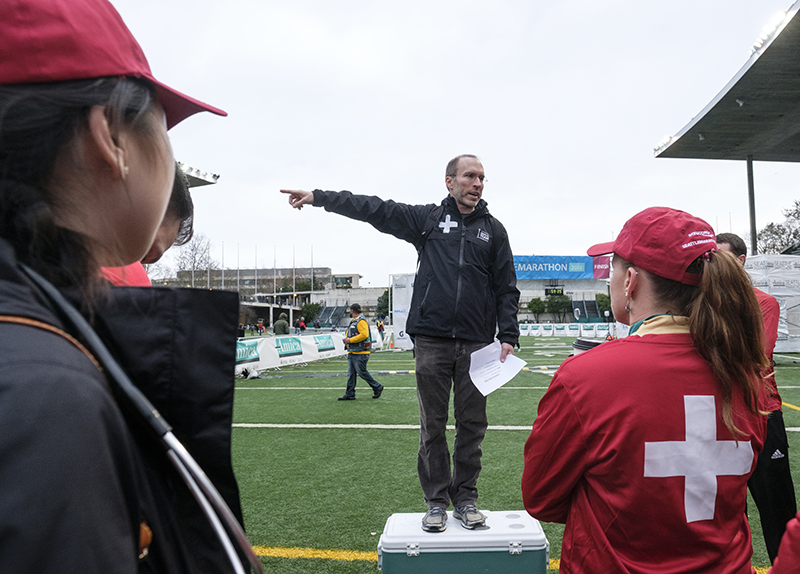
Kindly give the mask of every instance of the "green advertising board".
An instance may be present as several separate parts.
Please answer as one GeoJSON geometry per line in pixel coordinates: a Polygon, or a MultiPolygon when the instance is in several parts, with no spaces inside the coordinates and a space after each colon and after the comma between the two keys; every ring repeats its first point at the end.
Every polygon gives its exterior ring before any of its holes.
{"type": "Polygon", "coordinates": [[[275,339],[276,349],[280,358],[298,356],[303,354],[300,337],[280,337],[275,339]]]}
{"type": "Polygon", "coordinates": [[[335,345],[333,339],[331,335],[319,335],[314,337],[314,341],[316,345],[318,352],[322,352],[331,351],[335,350],[335,345]]]}
{"type": "Polygon", "coordinates": [[[259,362],[260,358],[257,345],[259,340],[252,340],[250,341],[237,341],[236,354],[236,364],[242,364],[259,362]]]}

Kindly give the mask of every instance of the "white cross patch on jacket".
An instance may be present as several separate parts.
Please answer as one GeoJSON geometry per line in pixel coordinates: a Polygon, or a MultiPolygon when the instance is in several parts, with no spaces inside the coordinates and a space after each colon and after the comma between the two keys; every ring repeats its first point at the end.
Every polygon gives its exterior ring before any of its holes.
{"type": "Polygon", "coordinates": [[[714,396],[684,396],[686,441],[645,442],[644,476],[658,478],[680,476],[685,476],[684,501],[687,522],[713,519],[717,490],[717,476],[730,475],[744,475],[750,472],[754,458],[753,450],[750,441],[717,441],[715,400],[714,396]]]}
{"type": "Polygon", "coordinates": [[[451,221],[451,217],[450,214],[447,214],[445,220],[439,223],[439,227],[443,229],[442,233],[449,233],[451,228],[458,228],[458,221],[451,221]]]}

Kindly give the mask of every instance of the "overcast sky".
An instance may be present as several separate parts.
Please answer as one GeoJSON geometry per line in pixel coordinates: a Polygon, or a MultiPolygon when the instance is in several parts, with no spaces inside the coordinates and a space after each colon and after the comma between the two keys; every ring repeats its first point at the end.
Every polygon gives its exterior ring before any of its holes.
{"type": "MultiPolygon", "coordinates": [[[[704,218],[720,232],[749,233],[746,169],[744,162],[654,159],[653,148],[665,135],[674,135],[717,94],[748,60],[751,46],[776,13],[792,6],[788,0],[556,1],[527,0],[382,2],[347,0],[222,0],[112,0],[143,48],[159,81],[230,112],[226,119],[206,113],[191,117],[170,131],[176,159],[221,176],[217,185],[194,189],[195,229],[211,238],[215,258],[232,268],[248,266],[266,266],[291,267],[293,248],[297,266],[315,265],[330,267],[334,273],[361,273],[363,286],[386,286],[389,274],[413,272],[416,258],[413,246],[318,208],[291,209],[279,188],[349,190],[410,203],[439,203],[445,195],[444,168],[450,157],[466,152],[480,156],[489,181],[483,193],[491,211],[507,228],[516,255],[583,255],[590,244],[610,240],[631,215],[651,205],[667,205],[704,218]]],[[[784,221],[781,212],[799,196],[800,165],[755,162],[757,225],[784,221]]]]}

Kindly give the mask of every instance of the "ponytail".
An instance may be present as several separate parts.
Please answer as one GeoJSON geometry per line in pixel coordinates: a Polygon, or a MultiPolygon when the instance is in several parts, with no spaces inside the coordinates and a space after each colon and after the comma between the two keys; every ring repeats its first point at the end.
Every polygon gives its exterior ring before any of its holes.
{"type": "Polygon", "coordinates": [[[732,399],[734,392],[741,392],[746,408],[752,413],[761,412],[758,407],[759,394],[768,390],[762,375],[771,366],[764,349],[764,328],[762,314],[749,277],[739,262],[729,253],[717,250],[706,255],[702,273],[702,281],[687,309],[690,330],[693,341],[700,354],[708,361],[720,385],[723,400],[722,409],[723,422],[734,435],[744,435],[735,425],[732,409],[732,399]]]}

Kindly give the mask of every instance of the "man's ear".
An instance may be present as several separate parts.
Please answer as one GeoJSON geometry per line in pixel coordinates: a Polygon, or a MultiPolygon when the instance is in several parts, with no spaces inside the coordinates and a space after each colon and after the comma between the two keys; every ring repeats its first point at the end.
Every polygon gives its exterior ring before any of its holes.
{"type": "Polygon", "coordinates": [[[105,112],[106,108],[102,106],[93,106],[89,112],[88,121],[88,132],[90,143],[92,144],[96,159],[107,169],[111,172],[112,176],[116,179],[124,180],[127,174],[125,151],[113,136],[105,112]]]}
{"type": "Polygon", "coordinates": [[[446,188],[449,190],[447,191],[452,191],[452,187],[453,179],[451,176],[446,176],[445,180],[446,188]]]}

